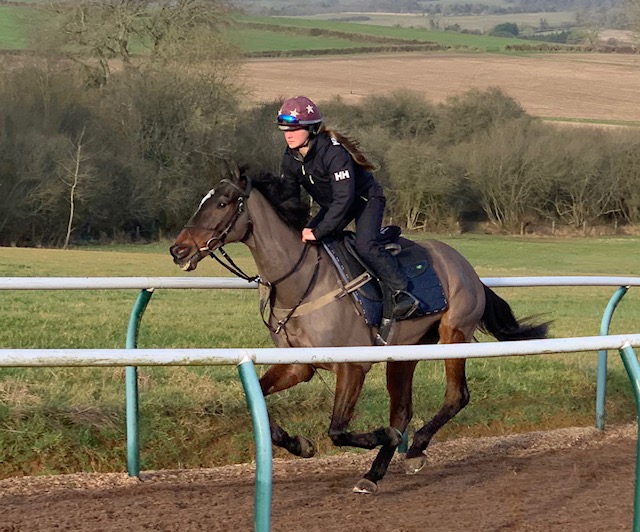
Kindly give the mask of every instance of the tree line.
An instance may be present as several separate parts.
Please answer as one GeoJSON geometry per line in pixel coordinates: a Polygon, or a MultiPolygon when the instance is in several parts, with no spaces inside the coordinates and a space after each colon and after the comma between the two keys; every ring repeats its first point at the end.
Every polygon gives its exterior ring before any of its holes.
{"type": "MultiPolygon", "coordinates": [[[[206,73],[186,71],[177,67],[118,72],[103,89],[87,87],[77,75],[44,64],[13,69],[0,83],[0,245],[54,245],[111,240],[157,239],[178,231],[192,213],[200,198],[222,174],[225,160],[233,159],[254,169],[278,172],[284,145],[281,133],[272,124],[280,102],[270,102],[246,109],[232,80],[216,80],[206,73]]],[[[469,91],[436,106],[418,94],[404,91],[366,97],[359,104],[348,104],[338,98],[320,103],[329,125],[359,139],[365,151],[378,165],[377,176],[387,189],[390,220],[412,231],[447,231],[485,220],[498,230],[515,233],[534,223],[559,224],[582,230],[596,224],[640,224],[640,132],[632,128],[617,131],[553,126],[527,115],[516,101],[495,88],[469,91]]]]}

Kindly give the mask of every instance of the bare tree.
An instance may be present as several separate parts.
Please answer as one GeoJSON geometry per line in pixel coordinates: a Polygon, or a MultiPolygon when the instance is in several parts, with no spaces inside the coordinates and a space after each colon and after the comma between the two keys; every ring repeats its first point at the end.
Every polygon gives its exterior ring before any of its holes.
{"type": "MultiPolygon", "coordinates": [[[[219,28],[225,23],[228,7],[225,0],[100,0],[80,0],[76,2],[56,1],[49,6],[50,20],[49,28],[40,35],[40,49],[56,49],[84,68],[88,83],[104,87],[109,81],[114,61],[127,67],[133,64],[134,50],[143,53],[145,48],[152,53],[146,55],[148,60],[168,60],[181,56],[182,62],[191,62],[188,51],[197,50],[210,56],[215,54],[223,41],[219,28]]],[[[226,54],[230,54],[230,47],[226,44],[226,54]]]]}
{"type": "Polygon", "coordinates": [[[554,158],[554,191],[551,202],[559,218],[570,225],[585,232],[588,225],[601,217],[618,212],[615,199],[619,196],[619,174],[611,171],[611,159],[608,154],[607,137],[604,132],[575,132],[570,138],[566,138],[560,154],[554,158]]]}
{"type": "Polygon", "coordinates": [[[456,149],[457,157],[467,169],[467,178],[480,199],[481,205],[490,222],[502,230],[511,231],[520,231],[523,224],[536,207],[542,204],[548,190],[547,153],[549,147],[542,133],[543,126],[524,117],[496,126],[485,134],[475,137],[472,143],[461,145],[456,149]]]}
{"type": "Polygon", "coordinates": [[[78,187],[82,184],[86,184],[85,181],[91,179],[92,175],[91,170],[86,168],[86,162],[95,156],[95,154],[86,154],[86,147],[89,142],[85,142],[86,126],[81,129],[75,141],[70,141],[72,146],[66,159],[58,161],[58,166],[59,178],[69,189],[69,211],[68,220],[63,249],[68,248],[73,227],[78,191],[78,187]]]}
{"type": "Polygon", "coordinates": [[[391,188],[394,201],[394,211],[403,218],[408,230],[419,230],[436,229],[451,222],[455,216],[452,206],[452,198],[459,185],[456,179],[451,176],[447,163],[434,147],[428,147],[412,141],[394,142],[389,148],[386,159],[391,177],[391,188]]]}

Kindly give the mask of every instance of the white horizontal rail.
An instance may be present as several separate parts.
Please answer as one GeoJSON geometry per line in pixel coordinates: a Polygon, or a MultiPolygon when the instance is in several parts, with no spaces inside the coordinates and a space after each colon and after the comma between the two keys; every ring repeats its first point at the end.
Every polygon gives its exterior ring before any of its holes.
{"type": "MultiPolygon", "coordinates": [[[[210,288],[231,289],[248,289],[257,288],[258,284],[233,277],[203,277],[199,278],[191,277],[187,278],[171,277],[0,277],[0,290],[74,290],[97,289],[149,289],[154,288],[163,289],[206,289],[210,288]]],[[[577,286],[640,286],[640,277],[604,276],[541,276],[539,277],[507,277],[503,278],[489,277],[481,278],[482,282],[490,287],[577,286]]]]}
{"type": "Polygon", "coordinates": [[[458,358],[476,358],[561,353],[605,350],[618,350],[628,345],[635,347],[640,346],[640,334],[618,335],[485,343],[406,346],[298,348],[284,348],[166,349],[0,349],[0,367],[63,366],[102,366],[213,365],[238,364],[248,356],[256,364],[330,363],[426,360],[436,360],[458,358]]]}
{"type": "Polygon", "coordinates": [[[0,279],[0,290],[74,290],[97,289],[137,289],[141,290],[154,288],[171,289],[204,289],[208,288],[235,289],[257,288],[257,283],[251,283],[235,277],[180,278],[176,277],[5,277],[0,279]]]}

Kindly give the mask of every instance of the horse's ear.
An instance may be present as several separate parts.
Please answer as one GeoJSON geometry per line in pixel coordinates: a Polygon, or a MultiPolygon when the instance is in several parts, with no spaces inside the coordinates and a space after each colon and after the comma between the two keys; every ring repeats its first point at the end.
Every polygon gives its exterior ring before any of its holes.
{"type": "Polygon", "coordinates": [[[236,161],[234,160],[227,160],[226,163],[229,173],[235,181],[239,181],[241,177],[241,172],[239,167],[236,161]]]}

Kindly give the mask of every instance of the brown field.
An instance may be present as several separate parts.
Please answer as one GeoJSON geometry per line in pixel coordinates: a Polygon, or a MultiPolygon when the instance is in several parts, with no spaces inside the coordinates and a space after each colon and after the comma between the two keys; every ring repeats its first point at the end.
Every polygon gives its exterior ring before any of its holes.
{"type": "Polygon", "coordinates": [[[248,61],[243,70],[252,101],[266,101],[302,93],[320,101],[339,95],[347,102],[354,102],[366,95],[387,93],[398,88],[405,88],[423,93],[428,100],[438,103],[450,96],[460,94],[472,88],[482,89],[496,86],[515,99],[533,116],[552,118],[634,121],[640,121],[640,55],[604,54],[543,54],[526,57],[484,54],[440,54],[365,55],[346,57],[263,60],[248,61]]]}

